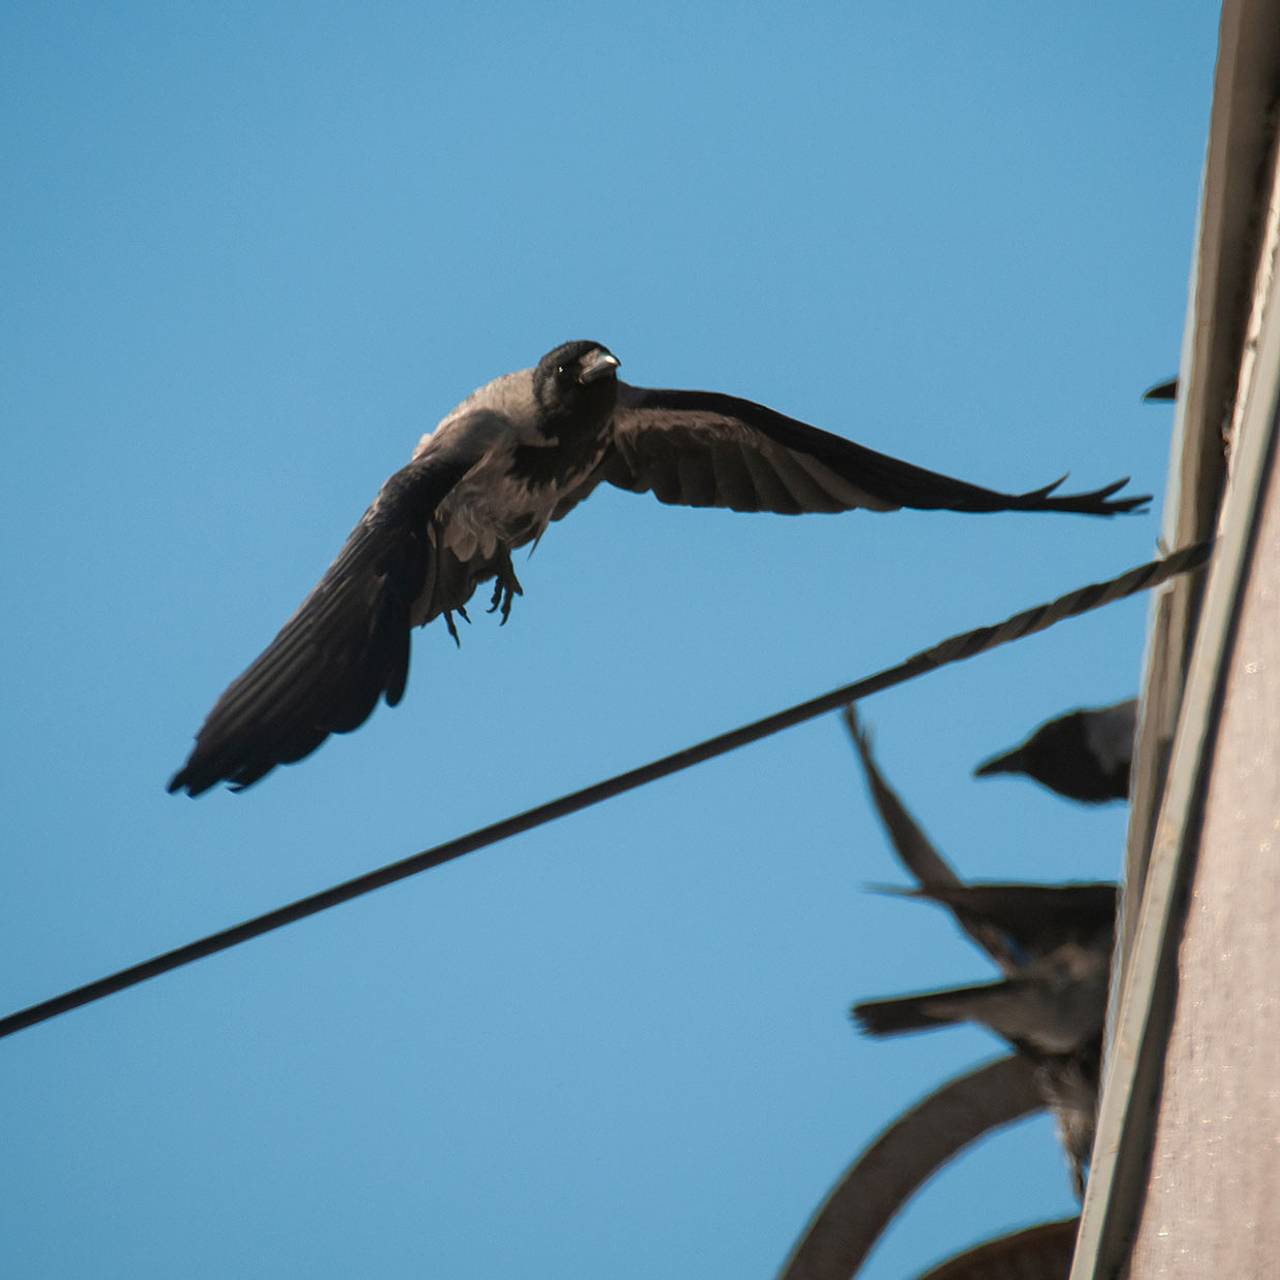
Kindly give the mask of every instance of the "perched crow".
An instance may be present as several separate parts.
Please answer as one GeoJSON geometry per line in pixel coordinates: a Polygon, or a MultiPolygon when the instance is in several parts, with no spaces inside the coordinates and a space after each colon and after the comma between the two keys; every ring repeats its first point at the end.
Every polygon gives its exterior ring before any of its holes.
{"type": "Polygon", "coordinates": [[[1127,798],[1136,725],[1137,701],[1130,700],[1105,707],[1077,710],[1044,723],[1020,746],[986,761],[975,768],[975,776],[984,777],[999,774],[1026,774],[1059,794],[1083,802],[1095,803],[1127,798]]]}
{"type": "Polygon", "coordinates": [[[1084,1174],[1093,1142],[1103,1032],[1109,987],[1117,891],[1112,884],[1048,885],[978,884],[939,890],[921,890],[914,896],[943,903],[964,924],[980,921],[1007,937],[1026,957],[1022,966],[1004,966],[1009,976],[995,983],[940,989],[919,994],[857,1003],[851,1012],[866,1033],[883,1037],[965,1021],[986,1026],[1024,1054],[1034,1064],[1037,1084],[1056,1119],[1078,1194],[1083,1194],[1084,1174]]]}
{"type": "Polygon", "coordinates": [[[473,393],[420,442],[410,463],[389,478],[328,571],[260,657],[222,694],[197,735],[195,748],[168,788],[196,795],[225,780],[238,789],[252,785],[277,765],[301,760],[335,732],[350,732],[365,721],[381,696],[392,706],[404,695],[412,629],[443,614],[450,633],[479,583],[494,580],[492,608],[508,615],[514,595],[521,593],[510,552],[537,539],[603,481],[633,492],[651,491],[663,503],[785,513],[914,508],[968,512],[1055,511],[1107,516],[1140,507],[1147,497],[1114,498],[1125,480],[1085,494],[1058,495],[1056,483],[1020,495],[996,492],[902,462],[747,401],[714,392],[638,389],[617,380],[618,359],[597,342],[575,341],[554,348],[534,367],[500,377],[473,393]]]}
{"type": "Polygon", "coordinates": [[[1116,886],[1107,884],[1062,885],[976,884],[942,890],[918,890],[910,896],[945,904],[960,921],[982,920],[1009,937],[1025,956],[1024,964],[1005,967],[1009,977],[999,982],[932,991],[916,995],[858,1003],[853,1012],[860,1026],[870,1034],[883,1035],[930,1029],[940,1024],[969,1021],[987,1026],[1013,1044],[1044,1054],[1073,1053],[1100,1031],[1105,1008],[1116,903],[1116,886]]]}
{"type": "Polygon", "coordinates": [[[1109,985],[1118,895],[1115,884],[965,884],[932,843],[878,768],[868,736],[850,707],[845,716],[867,775],[873,799],[899,859],[921,886],[904,894],[945,907],[965,933],[987,953],[1006,976],[1003,981],[863,1002],[851,1010],[858,1025],[871,1035],[893,1035],[967,1021],[986,1026],[1015,1047],[1033,1067],[1036,1086],[1055,1118],[1077,1192],[1081,1194],[1094,1136],[1103,1031],[1109,985]]]}

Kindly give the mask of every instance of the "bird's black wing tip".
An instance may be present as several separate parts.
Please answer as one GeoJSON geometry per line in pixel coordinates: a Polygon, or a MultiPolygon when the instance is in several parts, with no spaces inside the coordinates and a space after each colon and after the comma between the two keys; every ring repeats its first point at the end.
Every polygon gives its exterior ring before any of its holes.
{"type": "Polygon", "coordinates": [[[1112,495],[1124,488],[1130,481],[1131,477],[1126,476],[1102,488],[1087,496],[1096,500],[1102,514],[1118,514],[1137,513],[1148,506],[1152,499],[1152,495],[1141,494],[1110,500],[1112,495]]]}
{"type": "Polygon", "coordinates": [[[856,701],[845,704],[843,713],[847,727],[860,754],[867,758],[872,752],[874,745],[874,739],[871,727],[859,714],[856,701]]]}
{"type": "Polygon", "coordinates": [[[1051,483],[1022,495],[1022,499],[1029,502],[1037,502],[1048,499],[1065,483],[1069,476],[1069,472],[1063,474],[1051,483]]]}
{"type": "Polygon", "coordinates": [[[224,780],[232,784],[229,789],[236,791],[242,790],[247,783],[235,785],[233,777],[208,762],[201,761],[193,757],[170,779],[166,786],[166,792],[171,795],[184,793],[191,798],[196,798],[211,790],[224,780]]]}
{"type": "Polygon", "coordinates": [[[166,793],[171,795],[184,793],[190,797],[195,798],[211,788],[217,780],[205,781],[197,778],[189,766],[184,766],[184,768],[175,773],[166,786],[166,793]]]}
{"type": "Polygon", "coordinates": [[[1065,475],[1050,486],[1022,495],[1022,500],[1033,506],[1039,506],[1044,509],[1107,517],[1120,514],[1139,514],[1152,501],[1152,495],[1143,494],[1117,498],[1112,498],[1131,481],[1128,475],[1098,489],[1082,493],[1058,495],[1054,493],[1067,477],[1065,475]]]}
{"type": "Polygon", "coordinates": [[[864,1035],[870,1035],[874,1034],[868,1023],[863,1004],[853,1004],[848,1011],[848,1017],[858,1032],[864,1035]]]}

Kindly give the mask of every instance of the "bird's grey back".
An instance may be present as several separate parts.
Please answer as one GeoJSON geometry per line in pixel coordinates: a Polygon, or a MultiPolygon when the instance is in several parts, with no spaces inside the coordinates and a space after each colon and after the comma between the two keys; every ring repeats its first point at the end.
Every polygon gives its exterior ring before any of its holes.
{"type": "Polygon", "coordinates": [[[1110,772],[1129,765],[1132,757],[1136,724],[1137,702],[1135,698],[1112,706],[1098,709],[1085,717],[1084,723],[1086,744],[1104,770],[1110,772]]]}

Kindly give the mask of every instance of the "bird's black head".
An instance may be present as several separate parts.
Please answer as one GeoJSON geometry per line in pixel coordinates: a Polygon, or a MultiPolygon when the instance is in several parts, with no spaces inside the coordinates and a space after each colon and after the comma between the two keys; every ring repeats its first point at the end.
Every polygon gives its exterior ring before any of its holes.
{"type": "Polygon", "coordinates": [[[542,357],[534,372],[534,392],[540,406],[549,418],[593,419],[598,417],[607,418],[613,411],[617,394],[616,372],[620,362],[606,347],[596,342],[580,340],[561,344],[542,357]]]}

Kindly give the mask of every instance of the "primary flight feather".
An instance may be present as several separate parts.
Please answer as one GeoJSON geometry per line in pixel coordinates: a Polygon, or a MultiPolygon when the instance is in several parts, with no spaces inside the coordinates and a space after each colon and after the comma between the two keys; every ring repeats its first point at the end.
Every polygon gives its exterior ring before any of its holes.
{"type": "Polygon", "coordinates": [[[478,584],[494,580],[493,605],[506,618],[519,587],[510,552],[536,539],[602,482],[635,492],[651,491],[662,503],[790,514],[907,507],[968,512],[1055,511],[1108,516],[1142,506],[1147,497],[1114,498],[1126,480],[1086,493],[1059,496],[1056,483],[1020,495],[996,492],[897,460],[751,402],[719,393],[638,388],[617,379],[618,359],[599,343],[578,340],[554,348],[534,367],[499,377],[470,395],[421,441],[409,464],[389,478],[330,568],[264,652],[222,695],[200,729],[189,758],[168,785],[196,796],[224,780],[239,789],[312,752],[330,733],[351,731],[365,721],[381,696],[392,706],[401,699],[407,678],[411,629],[443,615],[451,634],[478,584]]]}

